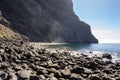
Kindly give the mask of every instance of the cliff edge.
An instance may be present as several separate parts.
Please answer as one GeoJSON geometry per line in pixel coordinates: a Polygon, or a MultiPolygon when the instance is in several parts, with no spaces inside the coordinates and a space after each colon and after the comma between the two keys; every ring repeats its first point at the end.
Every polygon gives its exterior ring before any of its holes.
{"type": "Polygon", "coordinates": [[[30,38],[31,41],[51,42],[59,42],[76,43],[96,43],[99,41],[92,35],[91,31],[90,26],[84,22],[79,20],[79,19],[75,14],[73,10],[73,5],[72,0],[0,0],[1,9],[4,17],[9,21],[10,21],[11,25],[10,27],[20,33],[30,38]]]}

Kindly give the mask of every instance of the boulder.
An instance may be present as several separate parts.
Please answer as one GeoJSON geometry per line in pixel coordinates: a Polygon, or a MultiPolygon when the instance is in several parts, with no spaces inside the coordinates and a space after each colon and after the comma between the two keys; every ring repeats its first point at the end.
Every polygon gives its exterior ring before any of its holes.
{"type": "Polygon", "coordinates": [[[74,73],[75,73],[79,74],[84,73],[84,68],[83,67],[75,66],[71,72],[74,73]]]}
{"type": "Polygon", "coordinates": [[[22,70],[17,72],[17,76],[21,79],[29,79],[31,75],[31,72],[33,71],[29,70],[22,70]]]}
{"type": "Polygon", "coordinates": [[[102,55],[102,58],[112,59],[112,56],[110,54],[106,53],[102,55]]]}
{"type": "Polygon", "coordinates": [[[58,54],[56,53],[52,53],[51,56],[52,57],[58,60],[60,59],[58,54]]]}
{"type": "Polygon", "coordinates": [[[78,74],[72,73],[70,77],[70,80],[85,80],[83,77],[78,74]]]}
{"type": "Polygon", "coordinates": [[[8,77],[9,75],[9,80],[18,80],[18,79],[15,73],[9,73],[8,77]]]}
{"type": "Polygon", "coordinates": [[[43,75],[39,75],[40,79],[42,80],[46,80],[45,76],[43,75]]]}
{"type": "Polygon", "coordinates": [[[88,78],[91,80],[103,80],[97,75],[92,75],[88,78]]]}
{"type": "Polygon", "coordinates": [[[30,80],[39,80],[41,79],[37,76],[31,75],[30,78],[30,80]]]}
{"type": "Polygon", "coordinates": [[[84,69],[84,73],[87,74],[92,74],[93,72],[91,69],[83,68],[84,69]]]}
{"type": "Polygon", "coordinates": [[[65,69],[60,71],[62,75],[62,77],[66,78],[70,77],[71,73],[72,72],[68,69],[65,69]]]}

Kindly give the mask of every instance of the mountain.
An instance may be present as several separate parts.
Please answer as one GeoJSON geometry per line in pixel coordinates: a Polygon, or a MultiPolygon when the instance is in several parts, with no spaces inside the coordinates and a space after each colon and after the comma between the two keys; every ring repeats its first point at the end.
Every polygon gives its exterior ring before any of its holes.
{"type": "Polygon", "coordinates": [[[9,28],[10,22],[8,21],[3,17],[2,18],[2,14],[0,10],[0,41],[1,39],[4,40],[27,40],[27,38],[26,37],[19,34],[20,33],[15,32],[11,29],[9,28]]]}
{"type": "Polygon", "coordinates": [[[90,26],[84,22],[80,20],[79,19],[77,15],[76,16],[73,10],[73,5],[72,0],[0,0],[1,9],[4,17],[9,21],[10,21],[11,25],[10,27],[14,30],[28,37],[31,41],[50,42],[58,42],[77,43],[97,43],[98,41],[93,35],[91,32],[90,26]]]}

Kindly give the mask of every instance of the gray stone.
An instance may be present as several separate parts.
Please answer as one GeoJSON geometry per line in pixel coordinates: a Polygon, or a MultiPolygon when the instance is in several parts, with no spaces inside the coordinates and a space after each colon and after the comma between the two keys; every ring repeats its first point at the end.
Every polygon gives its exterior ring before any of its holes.
{"type": "Polygon", "coordinates": [[[5,71],[0,71],[0,78],[4,79],[3,80],[7,79],[8,75],[8,73],[3,72],[5,71]]]}
{"type": "Polygon", "coordinates": [[[48,62],[47,60],[48,67],[58,69],[59,67],[60,66],[56,63],[57,64],[53,64],[53,63],[50,59],[48,62]]]}
{"type": "Polygon", "coordinates": [[[86,80],[78,74],[72,73],[70,77],[70,80],[86,80]]]}
{"type": "Polygon", "coordinates": [[[50,68],[52,69],[48,69],[49,74],[50,73],[55,73],[53,74],[59,73],[57,72],[59,71],[54,68],[50,68]]]}
{"type": "Polygon", "coordinates": [[[70,77],[71,73],[72,72],[68,69],[65,69],[60,71],[62,75],[62,77],[66,78],[70,77]]]}
{"type": "Polygon", "coordinates": [[[84,68],[84,73],[87,74],[92,74],[94,72],[90,69],[84,68]]]}
{"type": "Polygon", "coordinates": [[[18,80],[17,75],[16,77],[15,73],[10,73],[9,76],[10,77],[9,80],[18,80]]]}
{"type": "Polygon", "coordinates": [[[56,77],[52,77],[48,80],[58,80],[56,77]]]}
{"type": "Polygon", "coordinates": [[[52,57],[58,60],[60,59],[59,55],[56,53],[52,53],[51,56],[52,57]]]}
{"type": "Polygon", "coordinates": [[[14,68],[15,71],[19,71],[24,69],[19,66],[18,66],[14,68]]]}
{"type": "Polygon", "coordinates": [[[18,71],[17,74],[19,78],[24,79],[29,79],[31,75],[32,70],[31,72],[31,70],[20,70],[22,71],[18,71]]]}
{"type": "Polygon", "coordinates": [[[39,75],[40,79],[45,80],[46,80],[45,76],[43,75],[39,75]]]}

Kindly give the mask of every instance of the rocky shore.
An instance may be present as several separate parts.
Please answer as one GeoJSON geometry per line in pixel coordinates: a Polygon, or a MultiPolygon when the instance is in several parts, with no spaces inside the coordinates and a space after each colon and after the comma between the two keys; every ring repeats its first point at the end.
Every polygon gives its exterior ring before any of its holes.
{"type": "Polygon", "coordinates": [[[38,48],[33,48],[35,47],[25,43],[24,44],[12,42],[4,41],[0,41],[0,80],[120,80],[120,62],[112,63],[110,59],[112,59],[112,57],[108,54],[104,54],[103,57],[95,57],[95,56],[91,58],[86,55],[83,54],[75,56],[70,54],[72,54],[72,53],[68,51],[60,51],[58,50],[54,51],[50,51],[46,49],[40,47],[38,48]]]}

